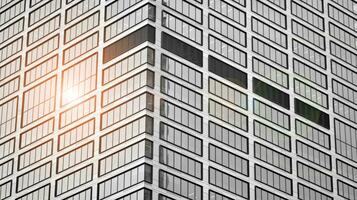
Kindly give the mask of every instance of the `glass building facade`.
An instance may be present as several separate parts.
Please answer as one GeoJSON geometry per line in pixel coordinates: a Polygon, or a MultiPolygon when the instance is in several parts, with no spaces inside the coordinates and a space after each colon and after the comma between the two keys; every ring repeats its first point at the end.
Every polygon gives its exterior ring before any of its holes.
{"type": "Polygon", "coordinates": [[[171,200],[180,199],[203,200],[324,200],[357,200],[357,0],[0,0],[0,199],[31,200],[108,200],[171,200]]]}

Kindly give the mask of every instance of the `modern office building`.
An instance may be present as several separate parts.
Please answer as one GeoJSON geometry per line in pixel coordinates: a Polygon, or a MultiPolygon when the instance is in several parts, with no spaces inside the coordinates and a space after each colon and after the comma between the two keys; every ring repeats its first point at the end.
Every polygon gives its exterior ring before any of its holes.
{"type": "Polygon", "coordinates": [[[29,200],[108,200],[173,200],[177,199],[208,200],[326,200],[357,199],[357,0],[0,0],[0,199],[29,200]]]}

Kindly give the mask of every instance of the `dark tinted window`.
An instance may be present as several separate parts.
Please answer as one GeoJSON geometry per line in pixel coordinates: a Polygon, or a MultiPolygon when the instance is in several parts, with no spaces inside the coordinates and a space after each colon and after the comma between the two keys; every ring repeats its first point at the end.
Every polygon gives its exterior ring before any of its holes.
{"type": "Polygon", "coordinates": [[[247,89],[247,74],[220,60],[212,56],[209,56],[209,64],[208,62],[209,67],[209,71],[230,81],[242,87],[247,89]]]}
{"type": "Polygon", "coordinates": [[[295,113],[317,124],[328,129],[330,128],[329,115],[297,99],[295,99],[295,113]]]}
{"type": "Polygon", "coordinates": [[[202,51],[201,51],[194,47],[170,35],[164,32],[162,32],[161,41],[161,46],[166,50],[177,55],[178,56],[187,60],[201,67],[202,67],[203,54],[202,51]]]}
{"type": "Polygon", "coordinates": [[[144,42],[148,41],[152,43],[155,43],[155,28],[149,25],[147,25],[128,35],[115,42],[108,46],[104,48],[103,53],[103,63],[106,63],[115,58],[135,47],[143,43],[144,42]]]}
{"type": "Polygon", "coordinates": [[[259,80],[260,79],[253,78],[253,89],[254,93],[258,94],[258,95],[263,97],[287,109],[291,108],[290,107],[289,99],[289,95],[274,87],[264,82],[259,80]]]}

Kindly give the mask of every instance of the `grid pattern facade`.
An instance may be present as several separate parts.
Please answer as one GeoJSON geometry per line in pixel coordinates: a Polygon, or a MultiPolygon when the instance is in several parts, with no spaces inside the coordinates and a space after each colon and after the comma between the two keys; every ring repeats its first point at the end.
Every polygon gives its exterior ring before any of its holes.
{"type": "Polygon", "coordinates": [[[12,0],[0,0],[0,199],[33,200],[61,199],[66,200],[108,199],[129,200],[173,200],[177,199],[218,200],[252,199],[257,200],[310,200],[357,199],[357,0],[12,0]]]}

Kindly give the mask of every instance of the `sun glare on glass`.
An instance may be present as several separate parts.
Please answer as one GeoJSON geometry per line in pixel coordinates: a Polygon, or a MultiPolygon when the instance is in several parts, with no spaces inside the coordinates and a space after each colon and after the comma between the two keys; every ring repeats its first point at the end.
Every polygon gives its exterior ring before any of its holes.
{"type": "Polygon", "coordinates": [[[63,94],[62,93],[63,97],[64,102],[70,102],[74,100],[78,97],[78,93],[74,90],[73,89],[70,89],[66,90],[63,94]]]}

